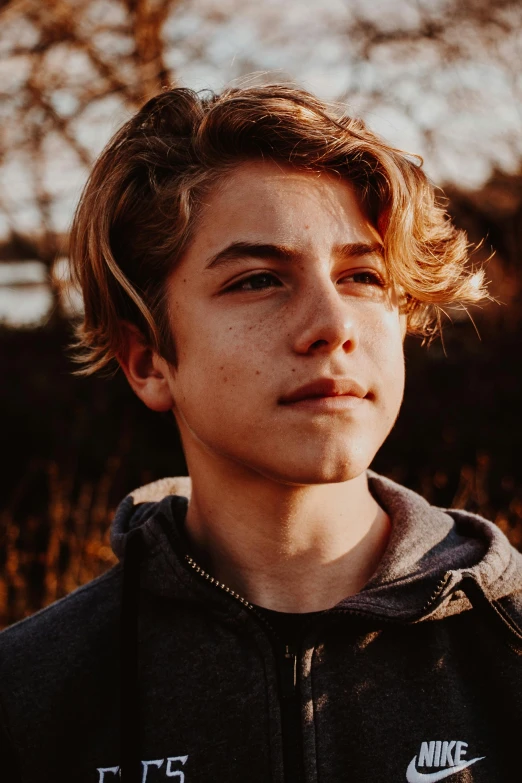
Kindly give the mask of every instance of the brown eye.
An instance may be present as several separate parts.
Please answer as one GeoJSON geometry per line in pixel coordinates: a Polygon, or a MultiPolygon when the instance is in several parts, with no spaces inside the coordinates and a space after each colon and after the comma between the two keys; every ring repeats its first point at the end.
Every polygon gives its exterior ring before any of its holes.
{"type": "Polygon", "coordinates": [[[362,271],[360,272],[355,272],[342,278],[343,281],[349,281],[365,285],[375,285],[380,287],[384,286],[384,282],[381,277],[377,273],[369,271],[362,271]]]}
{"type": "Polygon", "coordinates": [[[280,286],[281,282],[273,275],[269,273],[258,273],[240,280],[231,286],[228,290],[231,291],[259,291],[267,289],[274,286],[280,286]]]}

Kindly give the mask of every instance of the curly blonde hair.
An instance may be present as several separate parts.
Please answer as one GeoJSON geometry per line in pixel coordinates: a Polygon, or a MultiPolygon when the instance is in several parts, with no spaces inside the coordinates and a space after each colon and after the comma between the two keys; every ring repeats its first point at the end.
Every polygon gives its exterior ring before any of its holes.
{"type": "Polygon", "coordinates": [[[341,107],[327,104],[307,92],[289,85],[271,85],[227,89],[220,94],[200,95],[183,87],[162,92],[151,100],[115,134],[95,164],[78,205],[71,232],[70,254],[73,276],[83,291],[84,320],[77,328],[76,357],[83,365],[83,375],[110,368],[125,349],[124,321],[134,324],[153,349],[175,364],[176,351],[167,316],[166,279],[192,238],[203,197],[225,174],[246,160],[267,158],[305,170],[336,172],[352,184],[382,239],[385,264],[402,297],[409,331],[429,337],[438,331],[444,306],[467,306],[481,301],[486,295],[483,270],[469,267],[469,247],[465,233],[454,227],[423,170],[421,159],[397,150],[369,130],[362,120],[345,115],[341,107]]]}

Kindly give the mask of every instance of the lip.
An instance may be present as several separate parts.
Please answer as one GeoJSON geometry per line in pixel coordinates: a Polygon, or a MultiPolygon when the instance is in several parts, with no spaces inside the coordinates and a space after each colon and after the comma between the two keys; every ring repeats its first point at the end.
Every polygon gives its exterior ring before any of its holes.
{"type": "Polygon", "coordinates": [[[280,398],[279,403],[283,405],[303,404],[320,405],[336,408],[349,407],[356,405],[366,398],[367,393],[359,383],[352,379],[321,378],[303,386],[280,398]]]}

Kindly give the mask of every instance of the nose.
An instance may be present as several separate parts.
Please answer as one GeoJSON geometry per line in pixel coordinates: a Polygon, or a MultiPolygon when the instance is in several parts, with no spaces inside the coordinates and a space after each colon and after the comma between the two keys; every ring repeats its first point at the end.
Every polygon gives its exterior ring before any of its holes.
{"type": "Polygon", "coordinates": [[[323,281],[319,283],[317,279],[306,295],[299,311],[298,326],[295,331],[294,350],[300,354],[330,353],[341,348],[346,353],[352,353],[357,345],[357,330],[354,312],[346,298],[340,292],[332,280],[323,281]]]}

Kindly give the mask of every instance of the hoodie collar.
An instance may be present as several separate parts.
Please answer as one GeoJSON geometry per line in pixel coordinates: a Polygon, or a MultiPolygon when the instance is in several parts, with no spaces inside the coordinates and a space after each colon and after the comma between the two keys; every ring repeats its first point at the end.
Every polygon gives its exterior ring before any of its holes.
{"type": "Polygon", "coordinates": [[[360,593],[346,600],[343,605],[356,605],[400,619],[417,619],[437,618],[460,612],[470,607],[469,601],[459,590],[459,585],[465,577],[472,577],[488,598],[497,599],[522,586],[522,558],[497,526],[477,515],[459,510],[442,509],[432,506],[420,495],[372,471],[368,471],[369,487],[377,501],[390,517],[392,528],[389,544],[376,571],[360,593]]]}
{"type": "MultiPolygon", "coordinates": [[[[334,609],[354,611],[399,621],[412,621],[445,616],[469,609],[470,603],[457,589],[464,577],[472,577],[488,597],[496,599],[522,588],[522,556],[512,548],[504,534],[494,525],[481,517],[467,512],[434,508],[420,495],[368,470],[369,489],[391,520],[391,534],[387,548],[375,573],[359,593],[340,602],[334,609]]],[[[127,496],[118,508],[111,531],[111,542],[116,555],[122,560],[126,536],[136,527],[141,526],[147,554],[141,569],[141,583],[144,588],[166,596],[184,596],[187,600],[207,601],[229,613],[233,605],[228,596],[194,574],[186,560],[191,548],[183,527],[191,491],[190,478],[166,478],[143,487],[127,496]]]]}

